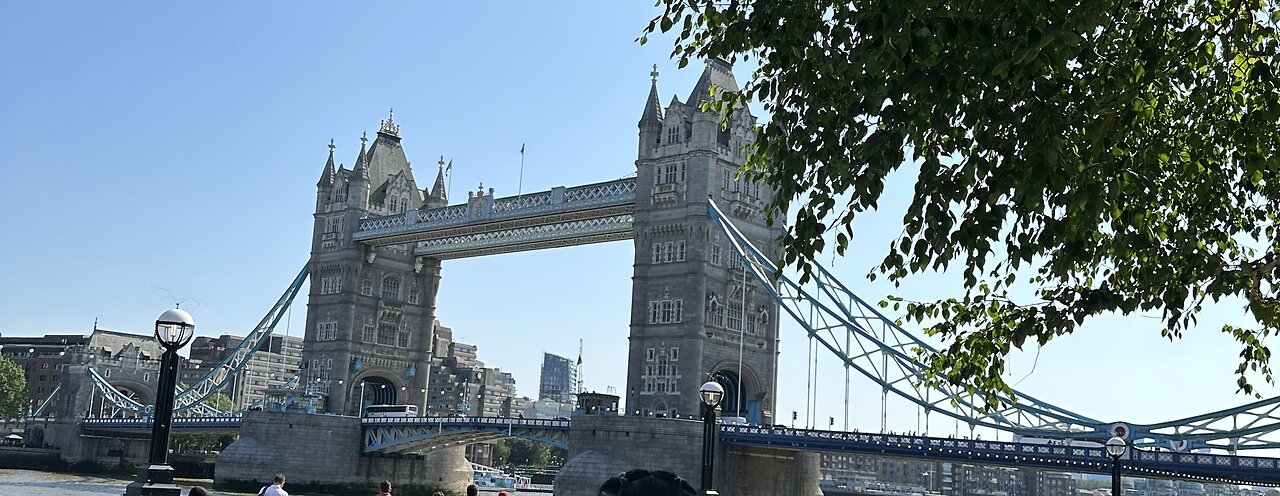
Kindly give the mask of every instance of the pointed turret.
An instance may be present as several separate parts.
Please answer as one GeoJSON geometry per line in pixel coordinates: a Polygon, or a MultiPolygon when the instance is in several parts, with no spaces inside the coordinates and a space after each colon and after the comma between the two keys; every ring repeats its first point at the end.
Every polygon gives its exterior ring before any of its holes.
{"type": "Polygon", "coordinates": [[[728,61],[719,57],[708,60],[705,69],[686,102],[693,110],[700,110],[701,103],[711,100],[710,88],[715,87],[717,92],[738,92],[739,88],[732,72],[732,64],[728,61]]]}
{"type": "MultiPolygon", "coordinates": [[[[445,184],[446,164],[442,155],[438,162],[438,174],[434,184],[427,198],[425,208],[437,208],[447,206],[448,202],[445,184]]],[[[451,160],[447,168],[451,168],[451,160]]]]}
{"type": "Polygon", "coordinates": [[[352,171],[356,176],[367,180],[369,177],[369,173],[367,165],[367,149],[366,145],[368,140],[367,133],[362,133],[361,142],[361,147],[352,171]]]}
{"type": "Polygon", "coordinates": [[[334,156],[335,146],[334,141],[332,138],[329,145],[329,153],[327,161],[321,176],[317,184],[317,187],[322,188],[328,188],[333,185],[336,172],[334,156]]]}
{"type": "Polygon", "coordinates": [[[656,64],[651,72],[651,89],[638,125],[641,128],[652,126],[661,127],[663,118],[656,82],[658,74],[656,64]]]}
{"type": "Polygon", "coordinates": [[[656,63],[650,73],[651,79],[651,89],[644,108],[642,116],[638,124],[639,130],[639,143],[638,158],[646,158],[654,156],[656,147],[660,146],[663,126],[663,113],[659,102],[656,84],[658,73],[656,63]]]}
{"type": "Polygon", "coordinates": [[[349,184],[348,196],[347,200],[348,206],[363,210],[367,208],[369,199],[370,187],[367,153],[366,145],[368,140],[367,133],[362,133],[361,141],[362,145],[350,175],[351,177],[349,184]]]}

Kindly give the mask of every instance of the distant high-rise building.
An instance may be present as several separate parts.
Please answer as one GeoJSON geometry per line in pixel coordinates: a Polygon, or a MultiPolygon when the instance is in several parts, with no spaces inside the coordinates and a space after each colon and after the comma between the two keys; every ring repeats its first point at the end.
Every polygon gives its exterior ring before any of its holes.
{"type": "Polygon", "coordinates": [[[539,392],[539,399],[571,404],[575,402],[578,391],[578,375],[574,360],[549,353],[544,353],[544,362],[541,369],[539,392]]]}

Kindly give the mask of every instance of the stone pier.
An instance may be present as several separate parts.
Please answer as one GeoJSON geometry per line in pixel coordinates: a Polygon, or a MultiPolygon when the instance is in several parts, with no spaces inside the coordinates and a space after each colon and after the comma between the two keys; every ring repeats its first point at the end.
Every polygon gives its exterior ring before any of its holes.
{"type": "MultiPolygon", "coordinates": [[[[701,469],[702,425],[701,421],[633,416],[604,416],[585,415],[574,417],[569,437],[569,459],[555,479],[555,496],[595,496],[601,484],[610,477],[634,468],[670,471],[684,478],[697,490],[700,485],[701,469]]],[[[781,494],[804,496],[820,496],[818,454],[778,449],[722,445],[717,446],[714,486],[721,494],[736,496],[771,496],[781,494]]]]}
{"type": "Polygon", "coordinates": [[[247,412],[243,419],[239,438],[218,455],[214,477],[216,487],[244,487],[269,481],[274,474],[285,474],[289,484],[321,486],[360,486],[375,492],[379,481],[390,480],[397,486],[417,485],[444,489],[462,493],[472,480],[472,471],[461,447],[422,455],[405,455],[386,457],[361,454],[362,434],[358,418],[345,416],[263,412],[247,412]]]}

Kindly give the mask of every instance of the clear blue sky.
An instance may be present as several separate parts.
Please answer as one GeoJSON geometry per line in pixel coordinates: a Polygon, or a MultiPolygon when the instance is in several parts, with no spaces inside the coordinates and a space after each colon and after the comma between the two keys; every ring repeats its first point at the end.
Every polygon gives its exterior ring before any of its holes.
{"type": "MultiPolygon", "coordinates": [[[[88,333],[97,318],[103,328],[144,332],[172,301],[164,289],[186,299],[201,334],[244,333],[260,319],[307,259],[315,189],[330,138],[336,139],[338,161],[352,164],[362,131],[373,131],[392,105],[420,184],[430,184],[440,154],[455,162],[450,196],[460,198],[482,181],[502,196],[516,193],[521,143],[527,143],[524,191],[620,178],[634,172],[636,125],[648,90],[650,65],[659,64],[661,98],[686,97],[702,67],[678,71],[668,58],[670,38],[656,37],[644,48],[633,41],[656,11],[648,2],[509,3],[427,2],[357,4],[262,2],[217,5],[7,2],[0,6],[0,68],[0,215],[0,334],[88,333]]],[[[438,316],[462,340],[479,345],[482,360],[515,373],[522,394],[534,396],[542,350],[573,357],[584,339],[586,383],[590,389],[623,388],[632,252],[628,242],[446,262],[438,316]]],[[[1236,347],[1216,330],[1223,321],[1239,322],[1243,312],[1235,304],[1219,307],[1180,343],[1160,340],[1157,320],[1139,317],[1101,319],[1046,348],[1020,389],[1088,416],[1142,422],[1163,420],[1241,404],[1249,399],[1232,393],[1236,347]]],[[[911,178],[901,174],[889,188],[882,213],[859,220],[854,253],[833,263],[839,275],[866,299],[878,300],[891,291],[913,300],[959,294],[954,277],[922,277],[897,290],[863,278],[899,229],[911,178]]],[[[780,418],[805,409],[805,343],[796,325],[784,321],[780,418]]],[[[841,416],[843,372],[824,356],[818,417],[841,416]]],[[[864,381],[854,381],[853,424],[865,430],[879,426],[878,393],[864,381]]],[[[916,410],[890,399],[890,428],[915,430],[916,410]]],[[[306,304],[298,303],[278,330],[301,334],[306,304]]],[[[1015,382],[1032,369],[1034,350],[1013,357],[1015,382]]]]}

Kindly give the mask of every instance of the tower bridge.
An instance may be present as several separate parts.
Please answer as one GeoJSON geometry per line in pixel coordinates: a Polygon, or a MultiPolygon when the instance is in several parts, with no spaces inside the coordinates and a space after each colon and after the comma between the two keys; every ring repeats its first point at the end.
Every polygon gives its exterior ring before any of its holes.
{"type": "MultiPolygon", "coordinates": [[[[986,411],[961,390],[929,390],[913,349],[931,347],[897,325],[818,264],[813,279],[802,284],[777,274],[779,228],[766,225],[762,211],[774,192],[736,177],[756,120],[745,107],[736,110],[722,129],[720,116],[700,109],[713,87],[737,90],[729,65],[710,61],[688,99],[660,105],[656,72],[638,124],[639,143],[634,177],[504,197],[482,187],[451,206],[441,160],[432,187],[419,189],[393,115],[382,122],[372,142],[364,135],[350,170],[338,162],[333,142],[317,183],[310,260],[238,351],[178,398],[191,418],[175,423],[174,429],[244,430],[229,466],[253,470],[251,440],[265,446],[271,438],[268,427],[293,429],[293,419],[264,414],[233,420],[212,420],[202,402],[236,372],[304,287],[308,305],[301,384],[323,400],[324,415],[299,424],[344,434],[314,443],[344,441],[352,452],[368,454],[445,453],[461,445],[512,435],[570,447],[570,454],[599,461],[590,467],[570,464],[587,482],[601,466],[650,464],[689,473],[682,457],[657,458],[636,453],[649,445],[635,439],[667,439],[677,449],[698,433],[681,420],[656,418],[698,413],[698,388],[707,376],[725,386],[724,414],[747,417],[753,426],[722,426],[720,440],[748,459],[763,450],[797,468],[813,461],[799,454],[822,451],[1091,472],[1100,470],[1101,451],[1088,445],[1119,434],[1133,444],[1127,468],[1130,474],[1280,486],[1280,470],[1275,459],[1235,456],[1238,450],[1277,449],[1280,397],[1183,419],[1147,425],[1101,421],[1022,393],[1000,410],[986,411]],[[567,422],[485,418],[355,419],[366,404],[423,404],[431,362],[445,350],[434,349],[436,304],[446,260],[627,239],[634,245],[625,409],[640,416],[583,416],[567,422]],[[864,374],[883,390],[919,405],[928,414],[949,416],[969,426],[1065,441],[1059,446],[759,427],[775,423],[780,319],[791,319],[849,370],[864,374]]],[[[96,433],[125,432],[150,425],[144,420],[84,420],[79,429],[96,433]]],[[[96,388],[122,411],[140,411],[146,402],[109,394],[110,381],[96,376],[96,388]]]]}

